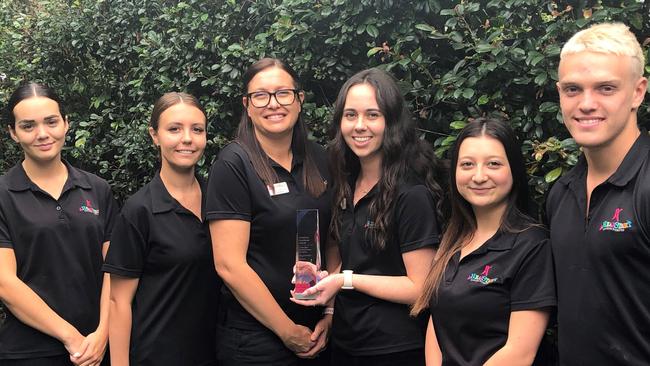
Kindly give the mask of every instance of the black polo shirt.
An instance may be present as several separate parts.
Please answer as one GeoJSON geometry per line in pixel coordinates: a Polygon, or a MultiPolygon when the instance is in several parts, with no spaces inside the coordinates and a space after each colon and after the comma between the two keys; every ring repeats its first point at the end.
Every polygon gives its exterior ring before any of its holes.
{"type": "MultiPolygon", "coordinates": [[[[302,183],[303,157],[294,151],[292,165],[290,172],[271,160],[271,164],[278,176],[280,184],[273,196],[255,171],[247,154],[238,143],[231,143],[224,148],[210,171],[207,196],[206,211],[207,220],[231,219],[249,221],[251,225],[249,243],[246,257],[248,265],[257,273],[282,309],[295,323],[313,327],[321,317],[321,309],[314,307],[304,307],[290,301],[290,292],[293,288],[291,281],[295,262],[296,222],[296,209],[319,209],[320,240],[322,253],[327,239],[327,230],[330,221],[331,203],[331,193],[330,188],[318,198],[312,197],[304,188],[302,183]]],[[[227,307],[229,324],[237,323],[241,327],[257,327],[262,326],[234,298],[227,286],[222,286],[222,306],[227,307]]],[[[329,179],[324,148],[310,142],[316,164],[324,180],[329,179]]]]}
{"type": "MultiPolygon", "coordinates": [[[[342,261],[342,270],[352,270],[357,274],[392,276],[406,276],[406,269],[402,257],[403,253],[427,247],[437,247],[439,240],[439,231],[435,213],[435,203],[432,195],[424,185],[416,183],[401,183],[395,204],[393,223],[384,249],[380,251],[371,248],[369,232],[374,224],[369,217],[369,207],[372,200],[378,193],[376,186],[353,207],[351,197],[346,198],[342,218],[339,247],[342,261]]],[[[340,290],[336,297],[332,340],[335,345],[349,354],[357,356],[379,355],[416,349],[424,347],[425,317],[413,318],[409,316],[409,306],[376,298],[355,290],[340,290]]]]}
{"type": "Polygon", "coordinates": [[[460,260],[460,252],[456,253],[451,259],[445,271],[443,280],[438,290],[438,299],[432,298],[430,302],[430,310],[438,342],[443,355],[443,365],[480,365],[484,363],[507,342],[510,317],[512,311],[533,310],[556,306],[556,301],[551,250],[546,230],[540,227],[533,226],[519,233],[510,233],[498,232],[480,247],[460,260]]]}
{"type": "Polygon", "coordinates": [[[128,199],[116,221],[110,248],[103,269],[111,274],[140,279],[132,304],[132,318],[130,363],[134,365],[215,365],[214,345],[216,330],[217,295],[219,284],[213,263],[210,238],[207,226],[169,194],[160,177],[157,173],[153,180],[128,199]]]}
{"type": "MultiPolygon", "coordinates": [[[[68,177],[58,201],[29,180],[20,162],[0,178],[0,247],[14,249],[17,265],[17,277],[33,290],[51,309],[76,328],[84,336],[96,330],[99,322],[100,297],[103,277],[101,266],[103,261],[102,244],[109,240],[117,207],[108,184],[97,176],[75,168],[64,162],[68,171],[68,177]]],[[[62,342],[22,323],[7,310],[7,318],[0,328],[0,359],[14,359],[33,358],[67,354],[62,342]]]]}
{"type": "Polygon", "coordinates": [[[586,192],[587,163],[584,158],[554,185],[547,200],[547,214],[549,219],[558,290],[558,328],[560,361],[562,365],[648,365],[650,357],[650,138],[644,130],[627,154],[616,172],[593,190],[587,215],[586,192]]]}

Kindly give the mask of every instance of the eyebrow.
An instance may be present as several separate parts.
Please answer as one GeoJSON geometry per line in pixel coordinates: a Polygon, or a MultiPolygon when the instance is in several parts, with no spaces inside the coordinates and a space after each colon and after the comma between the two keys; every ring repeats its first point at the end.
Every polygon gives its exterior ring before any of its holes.
{"type": "MultiPolygon", "coordinates": [[[[368,111],[375,112],[380,112],[381,114],[381,110],[377,108],[369,108],[364,111],[366,112],[370,112],[368,111]]],[[[345,108],[344,111],[352,111],[356,112],[357,110],[353,108],[345,108]]]]}
{"type": "MultiPolygon", "coordinates": [[[[281,86],[277,88],[272,92],[276,92],[280,90],[292,90],[296,89],[295,87],[291,86],[281,86]]],[[[264,92],[268,92],[273,93],[269,91],[271,89],[264,88],[260,88],[247,92],[249,93],[264,92]]]]}
{"type": "MultiPolygon", "coordinates": [[[[485,159],[507,159],[507,157],[505,156],[496,155],[493,155],[485,157],[485,159]]],[[[465,155],[457,157],[459,160],[464,159],[474,159],[475,157],[475,155],[465,155]]]]}
{"type": "MultiPolygon", "coordinates": [[[[609,80],[603,80],[590,82],[589,85],[593,85],[612,84],[618,84],[622,81],[619,79],[611,79],[609,80]]],[[[585,85],[585,83],[581,83],[568,80],[570,81],[566,81],[562,82],[562,81],[558,82],[560,86],[578,86],[585,85]]]]}
{"type": "MultiPolygon", "coordinates": [[[[33,119],[24,119],[16,122],[18,124],[34,123],[37,121],[33,119]]],[[[59,117],[58,115],[54,114],[55,115],[50,115],[43,118],[43,120],[47,120],[58,119],[59,117]]]]}

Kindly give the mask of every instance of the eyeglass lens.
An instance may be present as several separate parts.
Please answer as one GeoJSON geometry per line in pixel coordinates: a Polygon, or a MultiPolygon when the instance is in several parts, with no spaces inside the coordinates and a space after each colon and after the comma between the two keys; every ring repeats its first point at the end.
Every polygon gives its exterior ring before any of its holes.
{"type": "Polygon", "coordinates": [[[276,99],[277,103],[283,106],[289,105],[293,103],[295,99],[295,90],[289,89],[281,89],[283,90],[278,90],[272,93],[271,92],[263,91],[254,92],[249,94],[249,97],[253,106],[259,108],[266,107],[270,103],[271,95],[276,99]]]}

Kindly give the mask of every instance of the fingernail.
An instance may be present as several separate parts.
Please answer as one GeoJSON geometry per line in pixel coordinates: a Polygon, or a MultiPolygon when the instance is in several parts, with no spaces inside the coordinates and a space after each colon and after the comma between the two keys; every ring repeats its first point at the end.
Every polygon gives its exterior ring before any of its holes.
{"type": "Polygon", "coordinates": [[[80,357],[81,354],[78,352],[77,352],[73,354],[73,357],[77,358],[80,357]]]}

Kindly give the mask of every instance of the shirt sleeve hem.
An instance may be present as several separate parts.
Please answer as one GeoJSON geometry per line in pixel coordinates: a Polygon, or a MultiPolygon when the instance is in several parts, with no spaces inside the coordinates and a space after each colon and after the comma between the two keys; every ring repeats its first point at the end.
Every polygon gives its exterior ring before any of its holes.
{"type": "Polygon", "coordinates": [[[405,253],[426,247],[432,247],[437,248],[439,243],[439,239],[435,236],[430,237],[407,243],[400,246],[401,253],[405,253]]]}
{"type": "Polygon", "coordinates": [[[206,213],[205,218],[209,221],[213,220],[230,219],[234,219],[247,221],[251,221],[251,216],[250,214],[228,211],[212,211],[206,213]]]}
{"type": "Polygon", "coordinates": [[[548,297],[544,298],[532,300],[514,302],[511,303],[511,311],[532,310],[538,309],[546,307],[556,307],[557,303],[556,299],[553,297],[548,297]]]}
{"type": "Polygon", "coordinates": [[[11,241],[0,240],[0,248],[8,248],[13,249],[13,245],[11,241]]]}
{"type": "Polygon", "coordinates": [[[104,264],[102,267],[102,271],[107,273],[114,274],[121,276],[133,278],[137,278],[141,277],[142,272],[143,271],[139,270],[128,269],[109,264],[104,264]]]}

